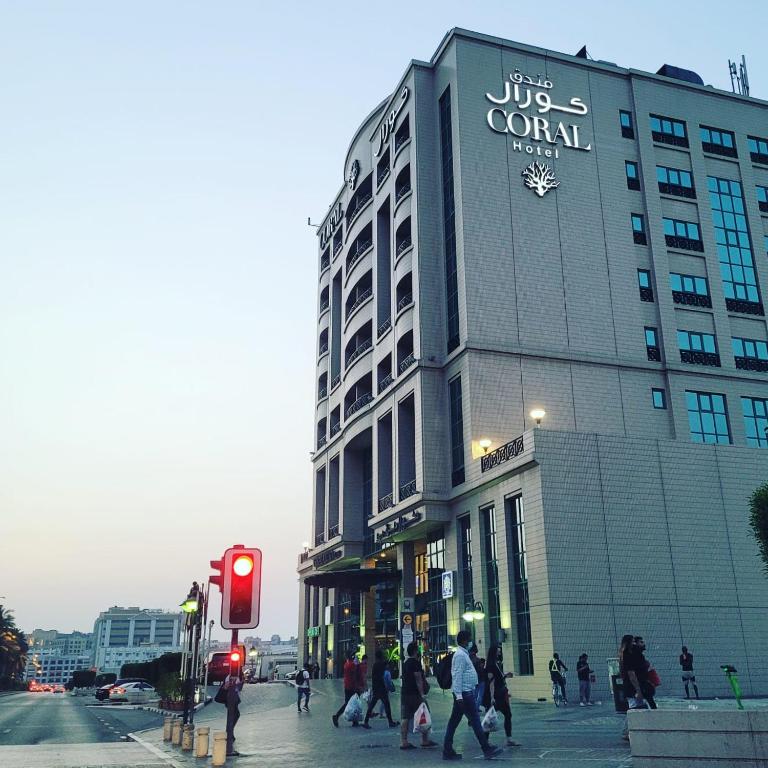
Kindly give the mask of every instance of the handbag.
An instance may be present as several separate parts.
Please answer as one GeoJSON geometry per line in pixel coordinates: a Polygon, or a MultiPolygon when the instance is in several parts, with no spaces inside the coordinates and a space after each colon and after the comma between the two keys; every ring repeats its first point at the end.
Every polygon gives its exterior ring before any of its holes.
{"type": "Polygon", "coordinates": [[[224,686],[224,683],[222,683],[216,693],[214,698],[214,702],[226,705],[227,703],[227,690],[224,686]]]}
{"type": "Polygon", "coordinates": [[[650,684],[655,688],[661,687],[662,682],[658,673],[652,666],[648,671],[647,675],[647,679],[650,684]]]}

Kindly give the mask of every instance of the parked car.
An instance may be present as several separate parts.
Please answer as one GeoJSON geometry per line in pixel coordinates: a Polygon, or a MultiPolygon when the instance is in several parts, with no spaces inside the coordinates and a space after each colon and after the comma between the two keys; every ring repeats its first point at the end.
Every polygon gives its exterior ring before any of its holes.
{"type": "Polygon", "coordinates": [[[64,685],[60,684],[55,684],[52,689],[53,693],[65,693],[65,689],[64,685]]]}
{"type": "Polygon", "coordinates": [[[144,681],[138,682],[129,682],[114,685],[109,693],[109,701],[124,701],[128,703],[146,703],[159,697],[152,685],[144,681]]]}
{"type": "Polygon", "coordinates": [[[295,680],[296,677],[298,673],[298,670],[294,670],[285,674],[285,679],[288,680],[295,680]]]}
{"type": "Polygon", "coordinates": [[[208,683],[222,682],[229,675],[230,667],[230,652],[213,652],[210,656],[208,662],[208,683]]]}
{"type": "Polygon", "coordinates": [[[142,678],[123,678],[115,681],[115,683],[108,684],[96,689],[95,694],[94,693],[96,699],[101,701],[109,699],[110,692],[114,687],[128,683],[137,682],[141,682],[148,683],[148,681],[142,678]]]}

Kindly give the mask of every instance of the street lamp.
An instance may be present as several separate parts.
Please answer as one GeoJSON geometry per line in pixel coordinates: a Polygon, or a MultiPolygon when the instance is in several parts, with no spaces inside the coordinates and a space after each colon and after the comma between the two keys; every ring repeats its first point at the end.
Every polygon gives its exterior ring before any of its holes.
{"type": "Polygon", "coordinates": [[[542,420],[546,415],[545,409],[539,408],[535,408],[531,410],[530,415],[536,422],[537,426],[540,426],[542,420]]]}
{"type": "Polygon", "coordinates": [[[482,602],[477,599],[474,603],[468,602],[465,605],[465,612],[462,614],[462,618],[467,622],[481,621],[485,618],[485,614],[482,602]]]}

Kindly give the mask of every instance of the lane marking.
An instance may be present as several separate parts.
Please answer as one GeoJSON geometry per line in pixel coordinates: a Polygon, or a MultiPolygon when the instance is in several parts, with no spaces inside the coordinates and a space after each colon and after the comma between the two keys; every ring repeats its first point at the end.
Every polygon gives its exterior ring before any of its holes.
{"type": "Polygon", "coordinates": [[[142,746],[154,755],[175,768],[186,768],[154,745],[147,741],[141,738],[135,733],[129,733],[128,737],[142,746]]]}

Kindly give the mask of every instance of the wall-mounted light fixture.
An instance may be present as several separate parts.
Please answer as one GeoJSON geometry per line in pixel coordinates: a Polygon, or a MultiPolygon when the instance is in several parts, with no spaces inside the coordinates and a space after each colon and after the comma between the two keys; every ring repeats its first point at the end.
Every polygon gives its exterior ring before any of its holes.
{"type": "Polygon", "coordinates": [[[488,438],[481,438],[478,443],[486,455],[488,451],[492,444],[492,441],[488,438]]]}
{"type": "Polygon", "coordinates": [[[545,409],[539,408],[535,408],[531,410],[530,415],[536,422],[537,426],[540,426],[542,420],[546,415],[545,409]]]}

